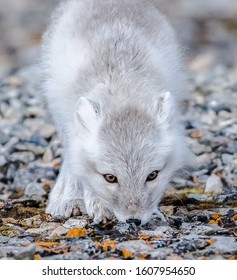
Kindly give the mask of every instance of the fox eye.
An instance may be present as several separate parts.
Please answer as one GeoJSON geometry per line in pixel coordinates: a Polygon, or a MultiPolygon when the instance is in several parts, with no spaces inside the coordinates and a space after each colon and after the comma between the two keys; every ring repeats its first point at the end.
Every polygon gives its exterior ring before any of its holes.
{"type": "Polygon", "coordinates": [[[159,173],[159,171],[153,171],[153,172],[149,174],[146,180],[147,181],[152,181],[156,179],[159,173]]]}
{"type": "Polygon", "coordinates": [[[117,177],[111,174],[107,174],[103,175],[104,179],[109,183],[117,183],[118,182],[117,177]]]}

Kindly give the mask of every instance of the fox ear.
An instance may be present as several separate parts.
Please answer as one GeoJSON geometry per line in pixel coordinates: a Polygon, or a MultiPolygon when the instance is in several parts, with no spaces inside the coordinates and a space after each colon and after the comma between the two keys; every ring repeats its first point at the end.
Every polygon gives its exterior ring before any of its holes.
{"type": "Polygon", "coordinates": [[[158,123],[168,122],[168,123],[172,120],[172,116],[175,108],[175,102],[173,97],[171,93],[167,91],[168,92],[165,92],[160,95],[158,100],[155,106],[156,106],[156,111],[157,119],[158,123]]]}
{"type": "Polygon", "coordinates": [[[76,106],[76,110],[75,117],[76,125],[78,125],[81,127],[88,129],[89,131],[93,131],[98,124],[101,118],[100,107],[100,105],[95,102],[83,97],[81,97],[78,101],[76,106]]]}

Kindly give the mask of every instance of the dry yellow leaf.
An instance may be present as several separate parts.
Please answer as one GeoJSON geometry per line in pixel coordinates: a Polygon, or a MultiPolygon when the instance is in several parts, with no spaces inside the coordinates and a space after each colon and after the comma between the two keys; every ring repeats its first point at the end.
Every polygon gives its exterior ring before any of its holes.
{"type": "Polygon", "coordinates": [[[38,247],[43,248],[47,247],[45,248],[49,248],[56,245],[60,245],[60,243],[58,242],[51,242],[37,241],[39,242],[35,242],[35,245],[38,247]]]}
{"type": "Polygon", "coordinates": [[[211,213],[211,217],[214,219],[220,218],[221,214],[217,213],[213,213],[212,215],[211,213]]]}
{"type": "Polygon", "coordinates": [[[123,257],[127,259],[128,258],[132,257],[134,255],[132,253],[123,248],[122,247],[121,251],[123,255],[123,257]]]}
{"type": "Polygon", "coordinates": [[[230,218],[233,218],[231,219],[237,220],[237,214],[236,214],[230,218]]]}
{"type": "Polygon", "coordinates": [[[143,233],[141,233],[137,235],[139,236],[139,237],[145,240],[150,238],[151,237],[143,233]]]}
{"type": "Polygon", "coordinates": [[[162,237],[158,235],[151,237],[155,239],[160,239],[162,237]]]}
{"type": "Polygon", "coordinates": [[[138,258],[139,260],[143,260],[147,258],[147,254],[143,253],[144,254],[138,254],[138,258]]]}
{"type": "Polygon", "coordinates": [[[94,246],[97,248],[98,248],[102,245],[98,242],[94,242],[94,246]]]}
{"type": "Polygon", "coordinates": [[[199,183],[199,181],[198,177],[193,177],[193,182],[195,183],[199,183]]]}
{"type": "Polygon", "coordinates": [[[207,239],[207,243],[210,245],[214,243],[214,240],[213,239],[209,239],[208,241],[207,239]]]}
{"type": "Polygon", "coordinates": [[[151,247],[153,247],[152,243],[148,240],[146,240],[146,243],[151,247]]]}
{"type": "Polygon", "coordinates": [[[219,171],[220,172],[216,172],[215,175],[219,177],[222,177],[222,173],[219,171]]]}
{"type": "Polygon", "coordinates": [[[34,259],[35,260],[40,260],[41,258],[42,257],[38,254],[35,254],[34,259]]]}
{"type": "Polygon", "coordinates": [[[191,133],[191,137],[194,138],[200,138],[202,136],[202,132],[198,129],[196,129],[191,133]]]}
{"type": "Polygon", "coordinates": [[[81,228],[73,228],[69,230],[66,236],[67,237],[81,237],[85,236],[86,230],[87,229],[81,228]]]}
{"type": "Polygon", "coordinates": [[[104,251],[106,251],[104,252],[108,251],[108,248],[111,247],[111,249],[115,249],[116,247],[116,240],[105,240],[102,242],[103,250],[104,251]]]}

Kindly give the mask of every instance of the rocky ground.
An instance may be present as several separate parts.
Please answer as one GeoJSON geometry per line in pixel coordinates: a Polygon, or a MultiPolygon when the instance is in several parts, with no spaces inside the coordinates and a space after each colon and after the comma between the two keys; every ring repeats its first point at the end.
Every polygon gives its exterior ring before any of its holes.
{"type": "MultiPolygon", "coordinates": [[[[189,79],[189,99],[183,121],[187,134],[187,139],[197,157],[197,169],[187,178],[176,178],[166,194],[161,203],[161,210],[166,216],[166,222],[162,221],[156,216],[146,225],[140,227],[109,221],[103,224],[94,224],[88,216],[80,216],[64,220],[59,217],[53,218],[44,213],[48,193],[58,175],[63,152],[53,126],[41,100],[39,92],[37,69],[33,66],[22,69],[0,81],[0,259],[7,259],[237,259],[237,253],[237,126],[237,69],[228,69],[220,65],[209,71],[202,71],[189,79]]],[[[200,63],[200,59],[192,62],[194,64],[200,63]]]]}

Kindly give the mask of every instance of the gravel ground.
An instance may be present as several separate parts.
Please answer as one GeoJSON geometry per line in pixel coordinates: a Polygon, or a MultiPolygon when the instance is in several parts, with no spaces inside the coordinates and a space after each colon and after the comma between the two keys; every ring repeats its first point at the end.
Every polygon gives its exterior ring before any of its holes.
{"type": "MultiPolygon", "coordinates": [[[[167,218],[165,222],[155,215],[147,225],[139,227],[110,221],[103,224],[94,224],[88,216],[80,216],[64,220],[59,217],[53,218],[44,213],[48,193],[58,173],[63,152],[53,126],[40,98],[37,67],[32,66],[23,68],[12,75],[2,80],[0,84],[0,245],[0,258],[5,259],[237,259],[237,253],[237,126],[237,69],[228,69],[219,64],[211,72],[203,70],[191,77],[189,83],[190,98],[183,120],[187,134],[187,139],[197,157],[197,170],[185,178],[175,178],[161,203],[161,210],[167,218]]],[[[198,64],[200,60],[191,62],[198,64]]]]}

